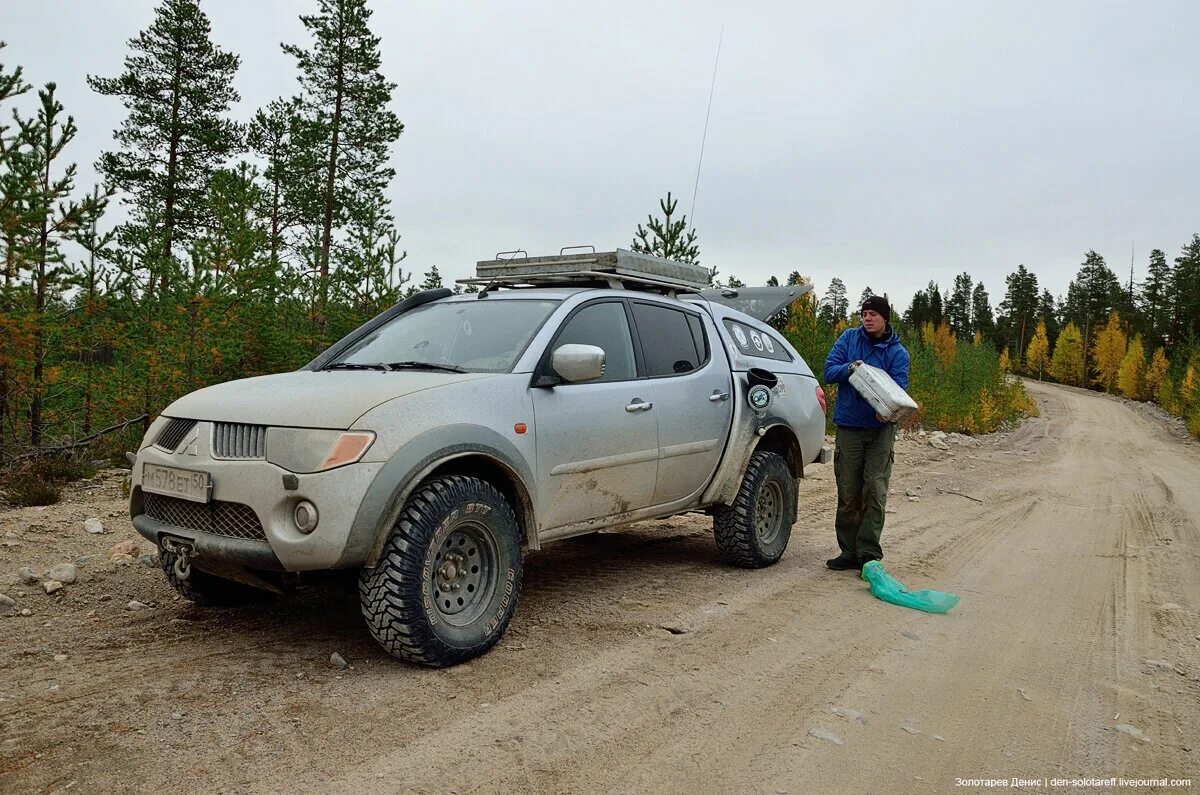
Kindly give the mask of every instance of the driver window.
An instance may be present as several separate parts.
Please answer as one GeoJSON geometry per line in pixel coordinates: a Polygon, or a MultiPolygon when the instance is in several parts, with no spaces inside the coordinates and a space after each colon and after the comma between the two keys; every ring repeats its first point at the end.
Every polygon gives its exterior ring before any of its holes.
{"type": "Polygon", "coordinates": [[[598,381],[617,381],[634,379],[636,368],[630,331],[623,304],[616,301],[589,305],[577,313],[567,322],[554,343],[555,348],[567,344],[581,344],[598,346],[606,352],[606,363],[604,373],[598,381]]]}

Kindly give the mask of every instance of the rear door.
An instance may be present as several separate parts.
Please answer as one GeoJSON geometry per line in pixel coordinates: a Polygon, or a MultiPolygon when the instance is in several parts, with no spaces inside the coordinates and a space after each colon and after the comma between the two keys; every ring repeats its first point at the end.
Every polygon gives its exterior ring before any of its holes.
{"type": "Polygon", "coordinates": [[[653,386],[658,419],[659,461],[653,504],[661,505],[685,498],[701,490],[713,475],[723,453],[731,422],[733,409],[731,375],[725,363],[711,318],[707,314],[681,306],[634,299],[631,304],[643,360],[643,374],[653,386]]]}
{"type": "Polygon", "coordinates": [[[606,351],[605,373],[598,381],[531,388],[534,406],[539,510],[537,514],[540,531],[635,510],[652,504],[658,467],[658,410],[654,382],[638,379],[634,344],[625,304],[620,298],[587,303],[569,315],[547,351],[569,343],[595,345],[606,351]]]}

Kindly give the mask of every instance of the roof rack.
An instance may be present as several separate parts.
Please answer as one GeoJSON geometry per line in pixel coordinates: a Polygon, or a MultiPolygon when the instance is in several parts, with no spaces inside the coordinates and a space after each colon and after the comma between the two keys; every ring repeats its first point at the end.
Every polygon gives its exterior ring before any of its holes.
{"type": "Polygon", "coordinates": [[[477,277],[457,280],[460,284],[486,285],[486,290],[496,286],[512,287],[606,285],[613,288],[635,288],[668,291],[693,292],[709,286],[709,272],[704,266],[679,262],[641,253],[620,249],[610,252],[594,252],[578,254],[566,254],[563,248],[557,256],[501,258],[501,254],[522,254],[526,252],[501,252],[496,259],[477,262],[477,277]]]}

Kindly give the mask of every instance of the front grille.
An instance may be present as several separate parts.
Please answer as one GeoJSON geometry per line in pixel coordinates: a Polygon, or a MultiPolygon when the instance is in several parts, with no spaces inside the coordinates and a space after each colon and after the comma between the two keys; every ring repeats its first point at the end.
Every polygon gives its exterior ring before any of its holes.
{"type": "Polygon", "coordinates": [[[265,459],[266,426],[218,422],[214,424],[212,441],[213,457],[221,459],[265,459]]]}
{"type": "Polygon", "coordinates": [[[200,503],[163,495],[143,492],[145,514],[156,520],[182,528],[200,531],[231,538],[266,541],[265,532],[255,512],[247,505],[233,502],[215,501],[200,503]]]}
{"type": "Polygon", "coordinates": [[[154,443],[158,447],[173,453],[184,438],[197,424],[197,420],[172,418],[159,434],[154,443]]]}

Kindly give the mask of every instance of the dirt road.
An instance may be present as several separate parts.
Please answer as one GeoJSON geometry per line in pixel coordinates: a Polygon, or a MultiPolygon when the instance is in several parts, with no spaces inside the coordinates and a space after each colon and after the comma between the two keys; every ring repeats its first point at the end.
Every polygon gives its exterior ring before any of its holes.
{"type": "Polygon", "coordinates": [[[802,516],[783,562],[765,571],[746,572],[718,564],[707,519],[696,515],[563,543],[530,555],[519,613],[501,646],[477,661],[446,671],[420,670],[385,658],[366,636],[349,583],[302,591],[286,601],[233,611],[205,612],[174,598],[157,571],[136,561],[107,562],[107,547],[133,535],[117,491],[119,472],[75,488],[64,506],[0,511],[0,590],[32,615],[0,617],[0,791],[295,791],[938,792],[954,789],[958,779],[1038,779],[1084,777],[1196,777],[1200,766],[1200,449],[1118,400],[1034,383],[1042,414],[1013,433],[958,443],[943,453],[913,436],[899,444],[885,545],[889,570],[910,586],[956,591],[963,602],[948,616],[927,615],[876,601],[857,577],[823,568],[832,550],[832,470],[815,466],[801,488],[802,516]],[[77,561],[80,579],[52,595],[14,580],[20,565],[43,570],[60,561],[77,561]],[[90,536],[81,526],[87,516],[100,517],[110,532],[90,536]],[[328,663],[336,650],[354,666],[342,673],[328,663]]]}

